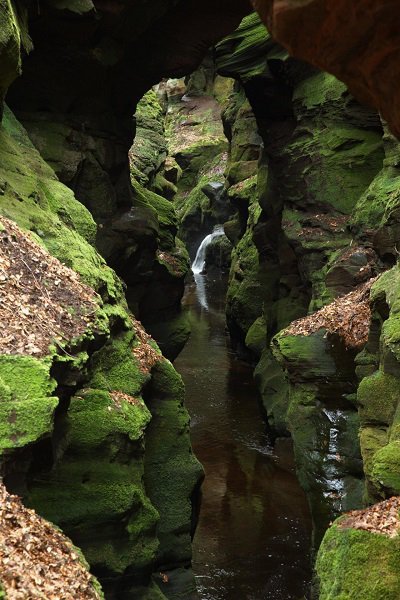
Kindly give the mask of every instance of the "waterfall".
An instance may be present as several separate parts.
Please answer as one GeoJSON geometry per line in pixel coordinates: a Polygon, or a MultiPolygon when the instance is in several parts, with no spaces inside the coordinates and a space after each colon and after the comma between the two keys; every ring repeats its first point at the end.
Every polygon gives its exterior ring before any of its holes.
{"type": "Polygon", "coordinates": [[[216,225],[212,233],[208,234],[203,240],[200,245],[197,251],[196,256],[191,267],[192,271],[195,275],[202,273],[205,266],[206,250],[212,241],[217,237],[224,235],[224,231],[222,225],[216,225]]]}
{"type": "Polygon", "coordinates": [[[209,309],[207,300],[206,283],[203,273],[202,273],[205,266],[206,252],[207,248],[213,240],[217,237],[224,235],[224,231],[222,225],[216,225],[212,233],[208,234],[201,243],[197,251],[195,259],[191,267],[194,277],[196,285],[196,291],[198,300],[201,306],[208,311],[209,309]]]}

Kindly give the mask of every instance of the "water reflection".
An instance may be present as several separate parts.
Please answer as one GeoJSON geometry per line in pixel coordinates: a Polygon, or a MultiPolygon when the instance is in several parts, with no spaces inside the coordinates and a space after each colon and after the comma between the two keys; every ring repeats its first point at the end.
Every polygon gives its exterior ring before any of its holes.
{"type": "Polygon", "coordinates": [[[204,289],[200,290],[193,285],[189,288],[185,298],[192,326],[192,337],[174,364],[185,380],[187,391],[187,405],[192,417],[192,440],[195,451],[206,471],[200,519],[194,542],[194,566],[200,598],[206,600],[293,600],[306,597],[310,576],[309,564],[310,520],[305,497],[295,478],[291,445],[289,440],[280,440],[273,446],[266,432],[260,413],[257,394],[250,367],[237,359],[229,348],[225,327],[224,312],[225,281],[218,279],[214,281],[203,275],[204,289]]]}

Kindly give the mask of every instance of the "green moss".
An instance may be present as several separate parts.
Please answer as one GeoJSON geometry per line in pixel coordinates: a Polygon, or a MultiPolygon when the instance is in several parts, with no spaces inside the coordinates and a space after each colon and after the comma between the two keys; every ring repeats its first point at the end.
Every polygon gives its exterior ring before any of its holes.
{"type": "Polygon", "coordinates": [[[95,443],[100,446],[106,441],[110,431],[123,432],[133,441],[141,437],[151,417],[141,397],[135,397],[135,404],[130,404],[122,399],[115,408],[110,401],[109,393],[97,390],[93,392],[91,389],[83,391],[77,396],[72,399],[69,411],[69,416],[72,420],[79,419],[79,434],[71,430],[68,436],[69,443],[73,444],[82,456],[89,456],[95,443]],[[92,427],[93,422],[97,423],[96,428],[92,427]]]}
{"type": "Polygon", "coordinates": [[[170,360],[174,360],[184,347],[189,337],[191,330],[189,321],[185,312],[178,312],[174,317],[160,321],[152,321],[147,327],[147,331],[156,339],[163,354],[165,356],[170,360]]]}
{"type": "MultiPolygon", "coordinates": [[[[257,179],[257,166],[258,164],[256,160],[240,160],[242,161],[230,162],[229,166],[226,172],[226,177],[231,186],[233,186],[250,178],[254,179],[246,184],[248,186],[252,185],[256,185],[257,179]]],[[[243,184],[239,187],[244,187],[244,182],[243,184]]]]}
{"type": "Polygon", "coordinates": [[[239,78],[244,82],[252,78],[265,75],[268,69],[266,63],[265,56],[271,47],[271,39],[268,32],[257,13],[252,13],[244,18],[237,29],[218,44],[215,49],[218,72],[223,75],[232,77],[239,78]]]}
{"type": "MultiPolygon", "coordinates": [[[[249,212],[246,231],[232,251],[226,310],[228,323],[231,329],[236,329],[244,339],[249,329],[254,322],[262,313],[262,309],[266,294],[266,290],[270,281],[268,269],[264,269],[264,265],[260,264],[258,252],[253,240],[253,228],[257,222],[261,211],[255,195],[255,188],[251,186],[251,203],[248,208],[249,212]]],[[[248,191],[250,188],[243,188],[248,191]]]]}
{"type": "Polygon", "coordinates": [[[41,360],[24,356],[0,355],[0,453],[8,452],[15,448],[23,447],[51,434],[53,423],[54,411],[58,404],[58,398],[51,395],[56,386],[55,382],[50,376],[51,361],[41,360]]]}
{"type": "Polygon", "coordinates": [[[112,391],[117,390],[135,397],[140,394],[145,383],[150,379],[150,375],[141,369],[139,363],[132,353],[132,350],[135,345],[136,339],[132,330],[122,334],[110,341],[101,349],[92,356],[91,365],[91,374],[90,385],[94,388],[112,391]]]}
{"type": "Polygon", "coordinates": [[[170,249],[174,247],[175,241],[175,235],[177,231],[177,218],[173,204],[157,194],[146,189],[136,181],[132,179],[132,184],[135,195],[135,205],[147,208],[148,212],[148,217],[153,224],[154,228],[158,233],[161,249],[170,249]]]}
{"type": "Polygon", "coordinates": [[[132,178],[145,186],[154,188],[155,178],[162,167],[167,155],[167,150],[164,129],[164,111],[154,90],[149,90],[138,103],[135,115],[136,121],[136,133],[134,141],[129,154],[132,178]]]}
{"type": "Polygon", "coordinates": [[[202,188],[210,182],[224,183],[224,172],[226,164],[226,154],[219,152],[198,172],[195,171],[191,172],[192,167],[190,167],[192,182],[187,190],[185,179],[179,182],[179,192],[174,200],[180,224],[180,236],[185,240],[190,240],[190,236],[198,233],[208,218],[211,217],[218,222],[218,216],[214,214],[212,203],[204,193],[202,188]]]}
{"type": "Polygon", "coordinates": [[[378,424],[389,425],[392,421],[398,402],[398,379],[381,371],[377,371],[370,376],[363,379],[358,387],[357,396],[357,402],[359,406],[359,411],[362,424],[378,424]]]}
{"type": "Polygon", "coordinates": [[[397,600],[400,596],[400,580],[398,576],[400,568],[400,543],[398,537],[392,538],[382,535],[354,529],[343,529],[334,524],[327,532],[318,553],[316,569],[320,585],[320,600],[375,600],[397,600]]]}
{"type": "Polygon", "coordinates": [[[18,6],[20,10],[17,14],[15,4],[9,0],[0,0],[0,99],[0,117],[2,112],[2,102],[6,93],[7,89],[14,79],[20,74],[21,68],[21,51],[23,45],[28,52],[31,47],[31,43],[27,34],[25,22],[25,10],[22,6],[18,6]]]}
{"type": "Polygon", "coordinates": [[[90,243],[94,240],[96,227],[89,211],[75,199],[72,192],[58,181],[50,167],[43,161],[39,154],[33,147],[25,131],[14,118],[10,111],[6,110],[0,132],[0,181],[5,191],[0,197],[0,214],[16,221],[18,225],[36,234],[36,239],[45,246],[52,255],[81,275],[83,281],[95,289],[101,291],[104,298],[114,300],[123,294],[119,281],[90,243]]]}
{"type": "Polygon", "coordinates": [[[146,496],[142,485],[143,471],[143,433],[150,419],[150,413],[138,397],[133,405],[122,398],[113,399],[103,390],[85,389],[72,399],[63,427],[60,431],[64,433],[58,449],[56,462],[51,472],[41,474],[40,479],[31,481],[30,491],[26,499],[29,505],[34,506],[43,516],[59,525],[83,550],[87,559],[94,568],[102,567],[115,573],[123,573],[126,568],[134,563],[136,570],[147,569],[153,560],[157,544],[155,530],[158,514],[146,496]]]}
{"type": "Polygon", "coordinates": [[[260,391],[263,404],[268,416],[268,422],[274,430],[281,434],[286,434],[288,430],[287,421],[287,414],[289,403],[289,385],[281,366],[272,355],[268,346],[263,352],[260,360],[254,372],[255,380],[260,391]]]}
{"type": "Polygon", "coordinates": [[[261,316],[256,319],[249,329],[246,335],[245,342],[246,346],[253,352],[258,356],[261,356],[262,351],[265,349],[267,341],[267,327],[264,316],[261,316]]]}
{"type": "Polygon", "coordinates": [[[183,404],[184,398],[184,386],[181,378],[176,372],[170,362],[164,359],[158,362],[152,370],[151,392],[147,401],[152,417],[146,436],[145,477],[146,490],[152,502],[159,512],[161,517],[158,526],[158,536],[160,543],[158,562],[163,565],[187,564],[191,556],[191,533],[190,528],[192,508],[191,503],[191,496],[202,474],[202,468],[191,451],[189,433],[189,416],[183,404]]]}
{"type": "Polygon", "coordinates": [[[363,426],[360,431],[360,444],[363,462],[363,467],[366,477],[370,482],[374,461],[374,455],[388,443],[388,433],[386,428],[371,427],[363,426]]]}
{"type": "Polygon", "coordinates": [[[144,95],[137,105],[136,110],[136,119],[153,119],[157,121],[163,119],[164,112],[157,95],[153,89],[151,89],[144,95]]]}
{"type": "Polygon", "coordinates": [[[335,375],[336,371],[336,367],[335,362],[328,349],[325,330],[322,329],[308,336],[300,335],[296,336],[292,335],[287,335],[284,331],[276,335],[273,339],[272,347],[275,358],[283,365],[290,369],[291,373],[296,374],[301,378],[318,380],[319,379],[335,375]]]}
{"type": "Polygon", "coordinates": [[[400,299],[399,295],[400,283],[400,270],[399,265],[397,265],[380,276],[376,283],[372,286],[371,293],[371,302],[374,304],[386,303],[389,307],[390,311],[389,317],[385,320],[382,326],[381,339],[381,357],[382,369],[390,371],[394,368],[396,377],[398,373],[395,368],[393,358],[400,363],[400,299]]]}
{"type": "MultiPolygon", "coordinates": [[[[334,122],[328,128],[324,122],[319,130],[315,123],[312,136],[304,130],[298,134],[285,150],[287,157],[291,162],[291,173],[297,182],[304,181],[307,185],[307,204],[314,204],[320,201],[345,214],[350,214],[364,190],[382,166],[383,152],[380,134],[371,131],[358,129],[344,123],[334,122]]],[[[290,190],[291,199],[300,203],[300,197],[304,192],[303,186],[297,184],[297,190],[294,186],[290,190]]]]}
{"type": "Polygon", "coordinates": [[[390,221],[391,215],[395,216],[395,211],[398,211],[400,199],[400,176],[397,169],[390,167],[384,169],[376,176],[367,189],[361,196],[357,203],[354,211],[352,215],[352,225],[359,227],[368,227],[375,228],[382,227],[390,221]]]}
{"type": "Polygon", "coordinates": [[[293,95],[293,102],[301,104],[307,111],[314,110],[329,103],[340,101],[343,95],[347,93],[347,89],[344,83],[336,79],[334,76],[327,73],[318,73],[302,81],[296,88],[293,95]]]}
{"type": "Polygon", "coordinates": [[[381,490],[383,489],[391,494],[400,494],[400,440],[393,440],[374,454],[373,459],[372,467],[370,475],[371,481],[377,489],[381,490]]]}

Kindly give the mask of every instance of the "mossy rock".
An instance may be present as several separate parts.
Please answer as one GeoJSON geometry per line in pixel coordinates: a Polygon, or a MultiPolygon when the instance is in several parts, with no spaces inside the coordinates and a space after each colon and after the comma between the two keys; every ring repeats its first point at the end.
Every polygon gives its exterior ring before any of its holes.
{"type": "Polygon", "coordinates": [[[237,29],[218,44],[215,49],[216,61],[218,72],[225,76],[237,78],[244,82],[248,81],[255,77],[260,77],[265,76],[268,71],[267,63],[265,57],[271,46],[271,38],[264,24],[262,23],[258,14],[254,12],[244,18],[237,29]]]}
{"type": "Polygon", "coordinates": [[[0,411],[1,421],[0,444],[0,455],[31,444],[51,435],[53,427],[54,412],[60,400],[51,394],[55,391],[56,383],[50,374],[51,360],[33,358],[28,356],[6,355],[0,355],[0,411]]]}
{"type": "Polygon", "coordinates": [[[246,335],[245,342],[246,346],[257,356],[260,357],[267,344],[267,326],[264,315],[256,319],[249,329],[246,335]]]}
{"type": "Polygon", "coordinates": [[[275,432],[282,435],[288,435],[288,430],[287,413],[289,405],[289,383],[281,366],[272,355],[269,347],[266,347],[263,352],[254,372],[255,381],[261,394],[262,402],[268,416],[268,422],[275,432]]]}
{"type": "Polygon", "coordinates": [[[388,443],[388,433],[387,428],[373,427],[363,426],[360,431],[360,444],[363,462],[364,471],[367,478],[367,483],[371,482],[372,471],[374,463],[374,455],[388,443]]]}
{"type": "Polygon", "coordinates": [[[27,19],[26,8],[19,5],[17,10],[15,4],[7,0],[1,0],[0,3],[0,103],[0,121],[1,119],[3,106],[2,105],[6,92],[11,83],[21,73],[22,52],[23,48],[28,52],[31,48],[31,42],[28,35],[27,28],[27,19]]]}
{"type": "Polygon", "coordinates": [[[319,581],[319,600],[397,600],[400,596],[400,540],[399,536],[392,538],[381,534],[349,528],[341,528],[335,523],[326,533],[318,553],[316,564],[316,571],[319,581]]]}
{"type": "Polygon", "coordinates": [[[95,572],[105,569],[111,575],[122,574],[128,566],[135,565],[136,572],[145,571],[153,563],[158,543],[155,533],[158,514],[146,496],[143,486],[142,438],[150,419],[150,414],[142,400],[137,398],[129,402],[123,397],[114,397],[104,390],[88,389],[81,391],[71,399],[70,407],[60,430],[63,435],[58,443],[56,463],[48,474],[42,473],[37,481],[33,475],[26,501],[47,519],[59,525],[81,548],[95,572]]]}
{"type": "Polygon", "coordinates": [[[393,495],[400,495],[400,440],[392,440],[386,445],[374,454],[372,460],[372,468],[370,472],[370,478],[373,485],[382,493],[393,495]]]}
{"type": "Polygon", "coordinates": [[[191,329],[186,313],[179,311],[176,315],[161,321],[156,321],[152,320],[147,326],[148,331],[158,342],[158,344],[164,356],[172,361],[176,358],[184,347],[190,335],[191,329]]]}
{"type": "Polygon", "coordinates": [[[370,376],[363,379],[360,383],[357,392],[357,401],[362,424],[379,424],[388,426],[392,421],[399,400],[398,391],[399,384],[397,378],[377,370],[370,376]]]}
{"type": "Polygon", "coordinates": [[[289,369],[292,376],[301,379],[307,379],[316,380],[336,375],[336,368],[335,361],[330,352],[325,330],[322,329],[308,336],[302,335],[289,335],[284,331],[276,335],[273,339],[272,346],[274,355],[278,361],[285,367],[289,369]]]}
{"type": "Polygon", "coordinates": [[[0,183],[4,192],[0,197],[0,214],[13,220],[21,227],[34,233],[37,241],[45,246],[52,255],[80,274],[83,281],[100,292],[105,300],[114,300],[122,298],[122,288],[115,275],[92,246],[96,235],[96,225],[89,211],[74,198],[73,192],[59,182],[51,169],[43,160],[29,139],[25,131],[8,109],[6,109],[0,131],[0,183]]]}
{"type": "Polygon", "coordinates": [[[191,530],[192,514],[192,493],[199,484],[203,476],[202,467],[191,451],[189,433],[189,416],[184,406],[184,386],[182,380],[168,360],[162,359],[153,368],[150,393],[147,400],[147,405],[152,415],[152,420],[146,432],[145,474],[144,479],[147,493],[160,514],[161,519],[158,525],[157,534],[160,541],[158,561],[166,569],[168,565],[188,564],[191,556],[191,536],[195,533],[191,530]]]}

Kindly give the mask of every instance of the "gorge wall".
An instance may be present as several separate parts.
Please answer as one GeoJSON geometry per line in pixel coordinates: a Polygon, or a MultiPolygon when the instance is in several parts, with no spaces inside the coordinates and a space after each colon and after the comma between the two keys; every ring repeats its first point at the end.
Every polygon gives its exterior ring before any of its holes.
{"type": "MultiPolygon", "coordinates": [[[[255,14],[244,19],[237,31],[215,47],[218,72],[236,78],[242,91],[231,99],[229,131],[235,128],[240,110],[231,107],[249,102],[256,120],[248,120],[244,139],[252,140],[257,133],[262,137],[256,179],[250,170],[243,189],[253,188],[236,219],[247,221],[234,248],[226,315],[232,336],[258,361],[255,373],[270,422],[278,436],[289,430],[294,442],[298,475],[309,499],[314,525],[314,543],[317,548],[329,522],[340,513],[400,493],[394,482],[399,465],[395,457],[397,392],[396,369],[383,360],[396,338],[393,312],[396,301],[397,257],[398,167],[399,145],[377,113],[354,100],[344,84],[292,57],[272,40],[255,14]],[[375,281],[375,275],[387,270],[386,274],[375,281]]],[[[322,598],[397,597],[399,578],[394,578],[396,542],[382,541],[375,533],[384,529],[366,527],[364,549],[356,532],[353,539],[339,523],[326,537],[319,555],[314,593],[322,598]],[[378,590],[372,559],[366,560],[367,547],[371,557],[374,543],[388,546],[388,581],[378,590]]],[[[382,504],[367,515],[386,510],[382,504]]],[[[354,529],[364,528],[354,520],[354,529]]],[[[231,223],[224,228],[229,236],[231,223]]],[[[240,168],[249,167],[245,159],[240,168]]]]}
{"type": "MultiPolygon", "coordinates": [[[[192,254],[202,235],[216,224],[225,221],[225,256],[233,245],[227,308],[227,323],[238,350],[257,364],[255,373],[269,422],[276,434],[293,436],[299,479],[308,495],[314,523],[314,542],[317,547],[330,520],[340,513],[400,494],[398,438],[398,331],[399,145],[375,110],[358,103],[342,82],[298,59],[305,59],[340,76],[357,98],[379,107],[394,133],[398,133],[397,34],[393,28],[394,2],[379,8],[377,22],[371,20],[378,3],[355,3],[336,53],[330,53],[345,3],[314,2],[254,2],[278,39],[299,57],[294,59],[272,39],[245,0],[197,3],[193,1],[121,2],[58,0],[33,3],[0,1],[0,232],[3,247],[1,284],[5,307],[0,313],[4,334],[0,358],[1,413],[0,475],[8,491],[20,495],[24,504],[61,528],[82,551],[108,598],[194,598],[190,542],[196,522],[196,495],[203,473],[191,450],[182,381],[171,364],[190,333],[179,305],[189,261],[181,236],[192,254]],[[215,98],[190,104],[179,121],[173,95],[166,82],[144,95],[154,83],[191,74],[186,91],[215,98]],[[372,27],[379,21],[374,44],[366,44],[372,27]],[[137,319],[141,320],[160,345],[164,356],[137,319]],[[180,146],[183,128],[193,135],[180,146]],[[224,106],[222,126],[216,104],[224,106]],[[196,69],[213,44],[213,53],[196,69]],[[352,51],[357,29],[357,57],[352,51]]],[[[326,534],[318,556],[315,592],[322,598],[398,598],[397,539],[384,535],[386,505],[377,504],[360,522],[384,515],[367,527],[341,519],[326,534]],[[380,554],[384,568],[377,572],[374,556],[380,554]]],[[[91,579],[88,597],[102,597],[96,582],[91,579]]],[[[11,584],[0,575],[0,590],[11,584]]]]}

